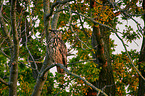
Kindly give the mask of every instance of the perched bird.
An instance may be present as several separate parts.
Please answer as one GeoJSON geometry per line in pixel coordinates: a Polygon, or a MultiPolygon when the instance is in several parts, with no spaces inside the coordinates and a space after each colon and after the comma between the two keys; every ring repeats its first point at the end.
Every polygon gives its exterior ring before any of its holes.
{"type": "MultiPolygon", "coordinates": [[[[54,62],[57,63],[63,64],[66,68],[67,66],[67,49],[65,44],[63,40],[62,39],[62,33],[58,32],[60,33],[57,32],[54,37],[54,46],[53,44],[54,48],[53,47],[54,51],[53,49],[54,53],[54,62]]],[[[59,67],[58,65],[57,68],[57,72],[63,74],[64,72],[64,70],[59,67]]]]}

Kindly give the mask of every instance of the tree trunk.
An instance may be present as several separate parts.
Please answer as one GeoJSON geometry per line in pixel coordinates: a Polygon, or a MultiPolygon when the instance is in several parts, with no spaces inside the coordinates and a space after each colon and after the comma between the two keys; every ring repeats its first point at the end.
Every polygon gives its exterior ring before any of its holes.
{"type": "MultiPolygon", "coordinates": [[[[94,85],[99,88],[103,90],[107,94],[110,96],[115,96],[115,85],[114,81],[113,72],[111,67],[111,63],[109,49],[110,51],[109,44],[109,35],[107,31],[108,31],[107,28],[98,25],[93,27],[92,46],[95,47],[95,54],[93,54],[93,58],[94,58],[98,59],[94,62],[97,64],[99,64],[98,67],[98,68],[102,67],[102,68],[99,74],[99,80],[95,82],[93,82],[94,85]]],[[[92,94],[96,95],[97,93],[96,94],[92,93],[88,93],[88,96],[93,96],[92,94]]]]}
{"type": "MultiPolygon", "coordinates": [[[[110,33],[108,29],[102,26],[96,25],[94,25],[92,35],[92,45],[95,51],[95,53],[93,53],[93,58],[97,59],[94,62],[99,65],[96,67],[101,68],[102,66],[102,68],[99,74],[99,80],[97,80],[94,82],[91,83],[97,87],[97,88],[101,89],[107,94],[110,96],[115,96],[115,84],[113,75],[113,71],[111,65],[110,55],[109,50],[110,52],[109,43],[109,38],[110,34],[108,33],[110,33]]],[[[97,94],[98,93],[93,90],[90,90],[89,88],[89,93],[88,91],[87,96],[96,96],[97,94]]],[[[96,4],[95,0],[90,0],[90,7],[91,9],[96,6],[96,4]]],[[[103,3],[103,4],[107,2],[106,1],[104,2],[103,3]]]]}
{"type": "Polygon", "coordinates": [[[9,85],[10,83],[9,92],[9,96],[17,96],[17,85],[18,71],[18,63],[19,49],[19,42],[17,29],[16,20],[16,6],[17,0],[11,0],[11,20],[12,32],[13,36],[14,50],[12,60],[10,64],[11,68],[10,69],[10,74],[9,85]]]}
{"type": "MultiPolygon", "coordinates": [[[[139,60],[139,69],[141,73],[143,76],[144,78],[145,76],[145,37],[143,36],[142,48],[141,48],[139,60]]],[[[139,85],[138,96],[145,96],[145,82],[139,75],[139,85]]],[[[143,5],[142,3],[143,9],[144,11],[145,9],[145,0],[143,0],[143,5]]],[[[143,15],[143,18],[145,24],[145,15],[143,15]]],[[[144,30],[144,34],[145,36],[145,32],[144,30]]],[[[145,26],[144,27],[145,29],[145,26]]]]}

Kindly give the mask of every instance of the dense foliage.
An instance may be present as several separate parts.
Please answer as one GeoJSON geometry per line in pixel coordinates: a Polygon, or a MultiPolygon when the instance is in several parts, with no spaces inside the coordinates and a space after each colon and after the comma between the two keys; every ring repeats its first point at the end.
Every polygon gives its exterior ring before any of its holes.
{"type": "MultiPolygon", "coordinates": [[[[94,61],[98,58],[94,58],[93,54],[100,53],[96,51],[97,45],[96,45],[95,49],[92,45],[92,38],[94,34],[92,35],[93,27],[103,26],[102,28],[106,27],[108,29],[103,34],[104,43],[108,42],[109,47],[107,47],[109,51],[109,56],[113,73],[115,86],[116,94],[115,96],[119,96],[132,95],[136,96],[138,93],[139,79],[139,75],[135,69],[132,65],[133,62],[136,68],[139,68],[138,64],[141,63],[141,68],[144,68],[145,64],[139,61],[139,55],[140,53],[135,50],[126,51],[119,54],[112,54],[115,50],[115,46],[113,38],[109,38],[107,42],[104,36],[108,37],[112,34],[119,34],[120,38],[125,41],[129,42],[133,42],[137,39],[142,39],[143,33],[143,29],[141,25],[133,18],[137,17],[143,19],[142,13],[144,13],[141,0],[117,0],[113,2],[112,0],[49,0],[51,6],[49,11],[53,12],[50,18],[50,23],[53,22],[53,18],[55,13],[60,13],[60,16],[57,22],[56,30],[62,33],[62,39],[65,43],[67,47],[68,53],[68,63],[67,67],[69,71],[76,74],[85,79],[89,82],[93,83],[99,80],[100,73],[103,67],[95,62],[94,61]],[[117,19],[120,17],[124,20],[132,20],[135,22],[138,29],[134,30],[131,26],[125,25],[125,29],[121,32],[116,27],[117,24],[121,24],[123,23],[117,19]],[[128,57],[129,54],[132,59],[132,63],[128,57]],[[58,3],[60,1],[67,1],[64,3],[58,3]],[[58,4],[55,5],[56,1],[58,4]]],[[[36,69],[31,65],[34,60],[37,65],[39,72],[42,65],[45,60],[46,56],[47,45],[46,40],[47,36],[46,27],[44,20],[49,20],[44,17],[45,8],[43,0],[18,0],[16,3],[16,21],[18,36],[19,48],[18,63],[17,96],[30,96],[34,89],[33,89],[36,84],[36,79],[34,78],[33,69],[36,69]]],[[[0,96],[9,96],[9,91],[10,76],[12,71],[10,71],[12,59],[14,58],[14,54],[10,54],[13,50],[15,53],[15,47],[12,49],[15,43],[15,38],[13,30],[12,21],[13,17],[12,15],[10,6],[12,6],[11,2],[14,0],[1,0],[0,4],[1,9],[0,16],[1,21],[0,34],[0,96]],[[3,29],[4,27],[2,19],[3,18],[5,25],[7,29],[3,29]],[[9,83],[5,84],[2,80],[9,83]],[[9,39],[11,40],[12,44],[10,44],[9,39]],[[6,34],[5,30],[9,32],[6,34]]],[[[65,76],[59,73],[55,72],[55,74],[48,72],[47,77],[41,95],[44,96],[80,96],[87,95],[89,90],[93,88],[87,84],[81,79],[71,75],[67,71],[65,76]]],[[[101,88],[102,92],[106,87],[114,86],[114,85],[105,85],[104,88],[101,88]]],[[[128,47],[127,42],[123,47],[128,47]]],[[[53,26],[49,26],[49,28],[51,31],[53,26]]]]}

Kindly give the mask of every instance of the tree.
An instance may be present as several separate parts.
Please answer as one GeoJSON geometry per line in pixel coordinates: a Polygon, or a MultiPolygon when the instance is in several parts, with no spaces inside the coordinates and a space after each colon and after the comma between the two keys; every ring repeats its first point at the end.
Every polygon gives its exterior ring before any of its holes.
{"type": "MultiPolygon", "coordinates": [[[[139,69],[144,77],[145,77],[145,71],[144,73],[145,68],[144,59],[143,60],[144,56],[145,52],[144,54],[145,50],[144,52],[145,48],[144,50],[145,44],[145,38],[143,37],[142,45],[140,53],[139,62],[138,61],[139,65],[139,69]]],[[[139,77],[139,85],[138,96],[141,96],[145,95],[145,91],[142,89],[145,89],[145,85],[144,87],[145,84],[145,80],[143,78],[139,77]]],[[[143,0],[143,1],[142,5],[144,11],[145,8],[145,0],[143,0]]],[[[143,18],[145,24],[145,15],[142,16],[143,18]]],[[[145,35],[145,30],[144,33],[145,35]]]]}
{"type": "Polygon", "coordinates": [[[64,96],[75,95],[80,96],[85,95],[89,96],[104,95],[114,96],[118,95],[120,96],[129,94],[143,96],[144,82],[144,56],[144,42],[143,42],[140,54],[134,50],[128,51],[127,48],[128,45],[124,43],[124,41],[131,42],[143,36],[143,29],[139,23],[133,17],[143,17],[144,8],[144,4],[142,1],[134,0],[123,0],[119,1],[107,0],[55,0],[21,0],[23,1],[15,0],[1,0],[0,23],[1,24],[0,31],[0,46],[1,50],[0,59],[0,95],[5,95],[14,96],[20,95],[29,96],[30,94],[33,96],[47,96],[60,95],[64,96]],[[134,31],[132,27],[125,25],[126,29],[121,32],[115,27],[122,22],[118,20],[118,16],[121,16],[122,20],[126,20],[131,19],[137,24],[138,30],[134,31]],[[121,54],[112,54],[115,47],[114,41],[109,37],[113,32],[120,40],[125,48],[125,52],[121,52],[121,54]],[[58,69],[58,73],[56,72],[54,76],[49,70],[56,66],[58,69]],[[73,56],[66,64],[66,56],[73,56]],[[71,46],[67,48],[67,55],[66,52],[66,48],[65,44],[71,46]],[[131,92],[126,93],[126,89],[131,92]],[[65,67],[67,63],[68,69],[65,67]],[[69,90],[65,89],[69,86],[69,90]],[[142,4],[143,8],[139,6],[142,4]],[[76,51],[76,54],[72,51],[76,51]]]}

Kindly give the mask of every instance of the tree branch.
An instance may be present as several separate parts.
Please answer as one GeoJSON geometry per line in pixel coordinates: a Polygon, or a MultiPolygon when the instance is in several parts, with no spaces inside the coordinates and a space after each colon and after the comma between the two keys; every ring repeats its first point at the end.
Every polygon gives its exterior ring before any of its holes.
{"type": "MultiPolygon", "coordinates": [[[[72,24],[72,12],[70,7],[69,10],[69,16],[70,14],[69,23],[70,30],[74,33],[74,32],[71,22],[72,24]]],[[[85,44],[82,40],[81,41],[77,35],[77,38],[81,43],[82,46],[82,42],[87,48],[91,49],[93,48],[91,48],[88,46],[87,46],[86,42],[85,44]]],[[[87,38],[87,34],[84,29],[81,19],[80,15],[79,17],[81,24],[81,25],[86,36],[87,38]]]]}
{"type": "Polygon", "coordinates": [[[132,4],[133,0],[131,0],[131,2],[123,9],[122,9],[114,2],[110,2],[110,0],[107,1],[111,4],[113,5],[111,6],[114,6],[118,8],[117,11],[119,8],[119,12],[123,13],[125,16],[123,17],[128,17],[134,21],[137,25],[137,27],[141,35],[143,35],[142,30],[143,32],[143,30],[140,24],[133,18],[132,17],[132,16],[126,13],[126,11],[131,5],[132,7],[132,4]]]}
{"type": "MultiPolygon", "coordinates": [[[[145,79],[138,69],[137,69],[133,63],[133,62],[129,54],[126,46],[124,42],[118,34],[116,30],[109,26],[105,24],[100,23],[96,21],[92,18],[85,16],[83,14],[76,12],[72,11],[72,12],[81,16],[91,21],[96,24],[98,24],[105,27],[110,28],[108,29],[112,30],[113,34],[114,32],[115,34],[121,42],[124,47],[125,50],[130,61],[132,65],[135,69],[138,74],[140,75],[143,80],[145,80],[145,79]]],[[[64,11],[62,10],[70,11],[67,9],[63,9],[58,11],[64,11]]]]}
{"type": "Polygon", "coordinates": [[[27,45],[28,37],[27,39],[26,27],[27,29],[26,24],[26,19],[25,22],[25,30],[26,42],[25,41],[26,48],[29,54],[33,61],[35,66],[35,70],[39,73],[37,65],[29,49],[27,45]]]}
{"type": "Polygon", "coordinates": [[[64,4],[71,1],[76,1],[74,0],[69,0],[59,1],[57,0],[56,2],[52,4],[50,11],[50,13],[46,15],[45,19],[46,18],[47,19],[51,16],[52,16],[54,9],[54,7],[58,5],[59,4],[64,4]]]}
{"type": "Polygon", "coordinates": [[[80,23],[82,27],[82,30],[86,36],[87,37],[88,37],[87,32],[86,33],[85,29],[83,25],[83,22],[80,15],[79,17],[80,23]]]}
{"type": "MultiPolygon", "coordinates": [[[[7,27],[6,26],[5,22],[2,15],[2,11],[1,9],[0,12],[0,20],[1,26],[4,36],[5,38],[6,36],[6,39],[10,48],[10,51],[12,51],[12,47],[13,43],[10,35],[7,27]]],[[[2,5],[1,8],[2,9],[2,5]]]]}
{"type": "Polygon", "coordinates": [[[76,74],[71,72],[61,64],[59,63],[55,63],[57,64],[53,64],[47,67],[45,70],[41,72],[39,76],[40,78],[44,76],[44,75],[47,71],[55,66],[60,66],[60,68],[65,70],[68,74],[80,79],[85,82],[85,83],[91,87],[96,91],[100,92],[106,96],[108,96],[106,93],[101,90],[97,88],[92,84],[82,77],[80,77],[80,76],[76,74]]]}
{"type": "Polygon", "coordinates": [[[81,43],[82,46],[82,42],[88,49],[93,49],[91,48],[85,43],[80,39],[79,39],[78,35],[77,38],[81,43]]]}
{"type": "Polygon", "coordinates": [[[2,54],[10,60],[11,58],[12,57],[8,56],[2,49],[0,50],[2,54]]]}
{"type": "Polygon", "coordinates": [[[6,85],[7,86],[9,86],[9,84],[0,77],[0,82],[6,85]]]}
{"type": "Polygon", "coordinates": [[[71,81],[75,78],[72,78],[72,79],[68,81],[66,85],[64,85],[60,91],[53,96],[56,96],[58,95],[62,92],[63,88],[64,90],[66,86],[67,87],[69,85],[70,81],[71,81]]]}
{"type": "MultiPolygon", "coordinates": [[[[88,17],[80,13],[73,11],[71,11],[71,12],[83,17],[87,19],[96,24],[99,24],[100,25],[108,28],[114,32],[115,31],[116,33],[115,29],[114,29],[111,27],[105,24],[100,23],[96,21],[94,21],[96,20],[90,17],[88,17]]],[[[59,12],[65,10],[65,11],[69,11],[69,9],[62,9],[58,11],[55,12],[59,12]]]]}

